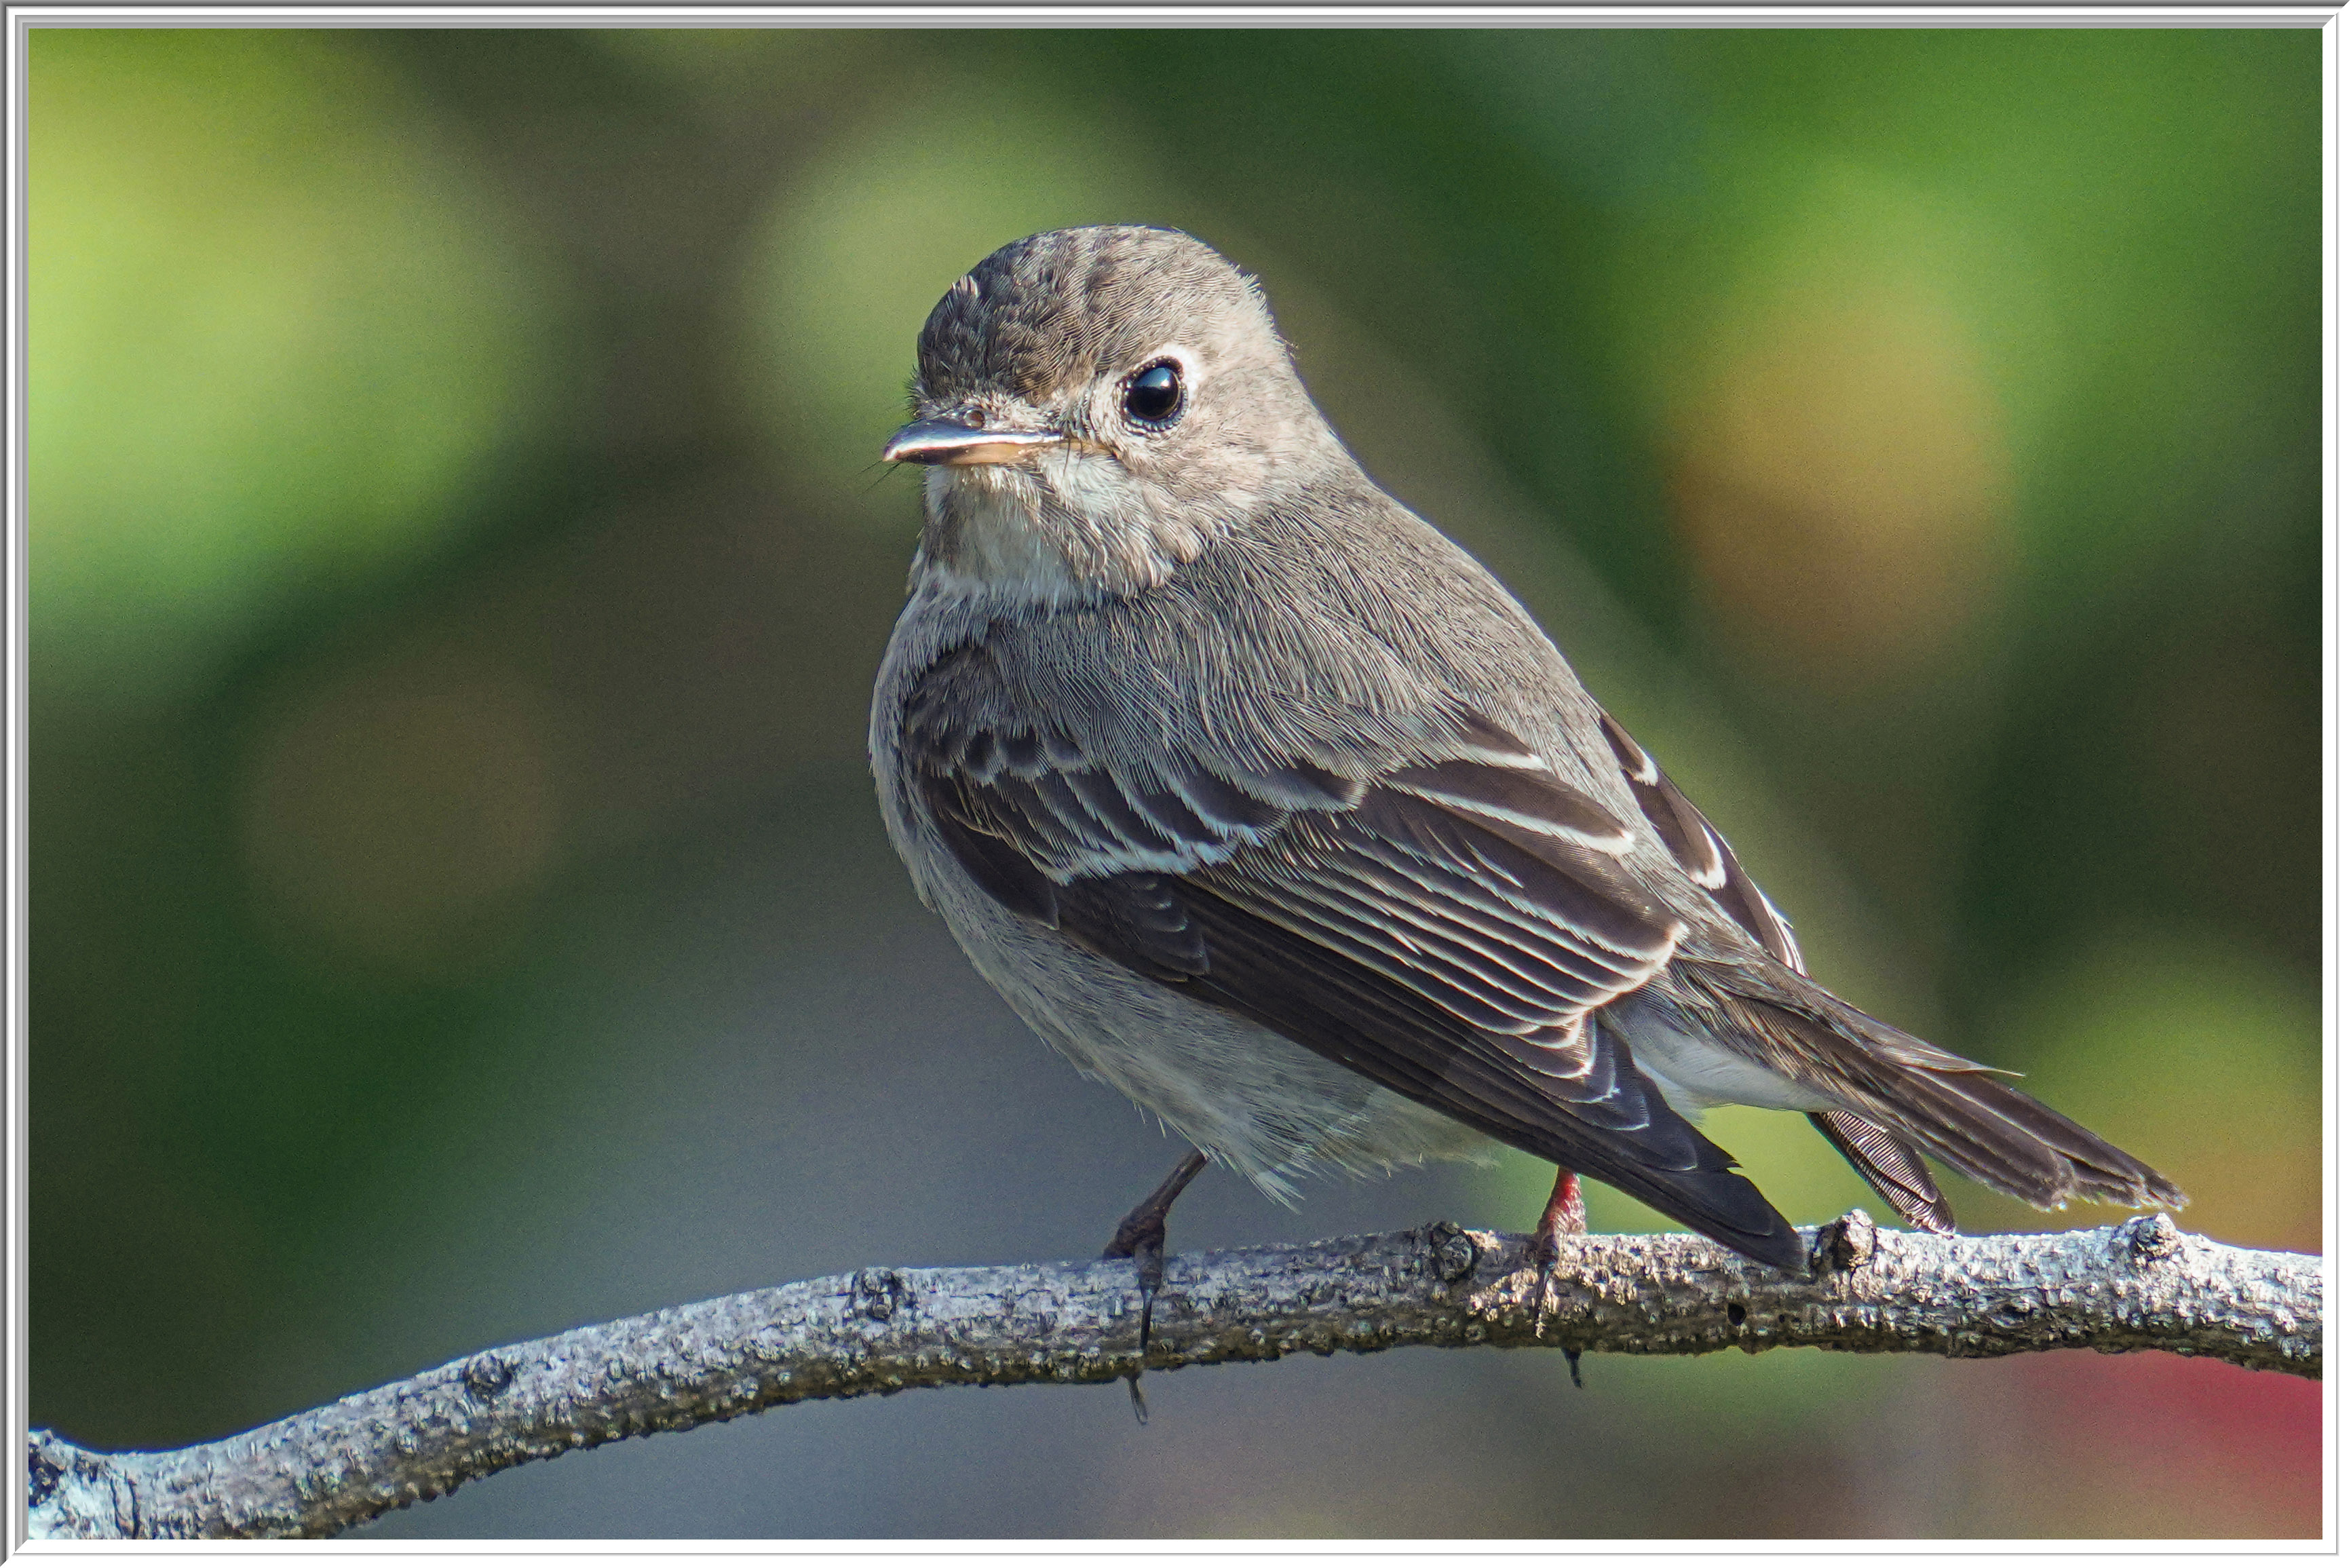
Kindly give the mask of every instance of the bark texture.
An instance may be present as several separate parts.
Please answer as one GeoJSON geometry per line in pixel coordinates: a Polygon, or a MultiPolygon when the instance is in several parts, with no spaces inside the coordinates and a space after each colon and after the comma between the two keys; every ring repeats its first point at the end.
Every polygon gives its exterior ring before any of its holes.
{"type": "MultiPolygon", "coordinates": [[[[1788,1345],[1979,1357],[2064,1347],[2169,1351],[2314,1378],[2322,1373],[2322,1275],[2318,1258],[2234,1249],[2182,1232],[2160,1215],[2113,1228],[2054,1234],[1950,1238],[1877,1229],[1858,1211],[1808,1235],[1811,1277],[1779,1273],[1690,1235],[1595,1236],[1568,1240],[1548,1281],[1528,1266],[1528,1239],[1437,1224],[1408,1231],[1168,1259],[1154,1319],[1151,1369],[1408,1345],[1572,1348],[1591,1353],[1690,1354],[1788,1345]]],[[[33,1538],[320,1537],[530,1459],[793,1403],[949,1385],[1109,1381],[1134,1370],[1139,1300],[1133,1263],[1123,1261],[946,1269],[872,1269],[696,1303],[494,1350],[216,1442],[163,1452],[93,1453],[37,1429],[28,1438],[33,1538]]]]}

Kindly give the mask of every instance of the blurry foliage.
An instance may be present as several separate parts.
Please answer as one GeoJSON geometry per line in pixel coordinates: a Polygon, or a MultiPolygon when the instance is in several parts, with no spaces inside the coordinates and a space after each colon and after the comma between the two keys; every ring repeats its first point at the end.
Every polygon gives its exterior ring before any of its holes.
{"type": "MultiPolygon", "coordinates": [[[[37,29],[30,74],[32,1417],[95,1444],[172,1444],[227,1431],[491,1341],[818,1268],[902,1260],[902,1234],[950,1258],[1078,1246],[1131,1200],[1119,1175],[1055,1163],[1099,1134],[1155,1175],[1165,1152],[981,999],[883,851],[862,768],[864,691],[902,588],[917,487],[872,462],[901,406],[914,331],[946,283],[1005,239],[1076,221],[1186,225],[1261,276],[1320,397],[1374,472],[1495,560],[1797,917],[1817,971],[1852,996],[1990,1061],[2183,1181],[2192,1226],[2250,1244],[2319,1244],[2319,37],[2282,30],[409,31],[37,29]]],[[[1605,1441],[1554,1407],[1556,1365],[1179,1384],[1302,1406],[1179,1464],[1081,1443],[1051,1514],[1016,1444],[973,1441],[924,1460],[938,1488],[892,1487],[890,1415],[841,1414],[849,1472],[740,1529],[1011,1530],[2298,1533],[2316,1528],[2316,1410],[2295,1390],[2148,1364],[1901,1367],[1782,1354],[1754,1364],[1610,1367],[1605,1441]],[[1523,1461],[1322,1451],[1315,1433],[1491,1428],[1537,1434],[1523,1461]]],[[[1869,1199],[1800,1118],[1725,1110],[1708,1127],[1801,1221],[1869,1199]]],[[[1423,1218],[1374,1187],[1288,1216],[1204,1192],[1178,1245],[1423,1218]]],[[[572,1529],[601,1491],[557,1493],[583,1459],[416,1515],[418,1528],[572,1529]]],[[[1476,1223],[1525,1224],[1549,1176],[1520,1158],[1426,1186],[1476,1223]]],[[[2047,1216],[1958,1188],[1970,1226],[2091,1222],[2047,1216]]],[[[632,1522],[691,1492],[643,1484],[609,1492],[632,1522]]],[[[1049,1401],[999,1399],[989,1419],[1054,1421],[1049,1401]]],[[[1597,1224],[1658,1223],[1595,1186],[1597,1224]]]]}
{"type": "Polygon", "coordinates": [[[375,57],[330,34],[242,28],[188,32],[89,28],[44,32],[34,85],[28,174],[30,373],[40,396],[29,422],[36,677],[78,704],[118,700],[197,676],[300,588],[400,567],[444,539],[460,513],[451,503],[529,419],[551,413],[540,363],[559,296],[554,280],[526,269],[479,180],[375,57]]]}

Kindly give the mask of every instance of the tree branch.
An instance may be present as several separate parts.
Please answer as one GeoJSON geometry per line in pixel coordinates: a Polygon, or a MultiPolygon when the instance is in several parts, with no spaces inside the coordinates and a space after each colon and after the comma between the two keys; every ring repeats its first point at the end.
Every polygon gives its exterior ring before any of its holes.
{"type": "MultiPolygon", "coordinates": [[[[1813,1277],[1782,1275],[1689,1235],[1592,1236],[1564,1247],[1540,1325],[1526,1239],[1437,1224],[1412,1231],[1170,1258],[1155,1314],[1152,1369],[1417,1345],[1552,1346],[1593,1352],[1687,1354],[1792,1345],[1980,1357],[2052,1348],[2162,1349],[2314,1378],[2322,1375],[2322,1275],[2315,1257],[2235,1249],[2180,1232],[2161,1215],[2093,1231],[1971,1238],[1879,1231],[1858,1211],[1812,1233],[1813,1277]]],[[[862,1271],[726,1297],[495,1350],[220,1441],[164,1452],[94,1454],[41,1430],[29,1436],[31,1534],[36,1538],[325,1536],[524,1461],[796,1402],[957,1384],[1102,1383],[1134,1370],[1139,1300],[1133,1263],[1125,1261],[862,1271]]]]}

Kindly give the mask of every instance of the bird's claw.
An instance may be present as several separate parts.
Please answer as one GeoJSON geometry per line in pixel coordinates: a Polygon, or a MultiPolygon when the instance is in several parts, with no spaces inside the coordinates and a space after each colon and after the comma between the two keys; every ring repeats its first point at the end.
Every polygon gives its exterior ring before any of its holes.
{"type": "MultiPolygon", "coordinates": [[[[1555,1270],[1560,1258],[1561,1243],[1559,1235],[1552,1227],[1544,1226],[1531,1240],[1529,1249],[1529,1263],[1534,1273],[1533,1305],[1536,1338],[1542,1338],[1555,1301],[1555,1270]]],[[[1573,1385],[1580,1390],[1584,1386],[1580,1369],[1581,1349],[1571,1345],[1562,1345],[1562,1354],[1569,1366],[1573,1385]]]]}
{"type": "MultiPolygon", "coordinates": [[[[1555,1272],[1565,1237],[1587,1233],[1586,1209],[1576,1175],[1562,1168],[1529,1247],[1529,1261],[1534,1271],[1533,1306],[1535,1336],[1542,1339],[1555,1299],[1555,1272]]],[[[1562,1346],[1574,1387],[1583,1387],[1580,1368],[1581,1350],[1573,1346],[1562,1346]]]]}
{"type": "Polygon", "coordinates": [[[1136,1368],[1126,1375],[1132,1406],[1139,1425],[1148,1425],[1148,1408],[1140,1386],[1141,1373],[1147,1363],[1155,1297],[1164,1281],[1164,1251],[1165,1238],[1164,1218],[1148,1219],[1139,1225],[1132,1215],[1102,1253],[1103,1259],[1132,1258],[1135,1265],[1141,1301],[1136,1368]]]}
{"type": "Polygon", "coordinates": [[[1560,1253],[1559,1239],[1549,1227],[1543,1227],[1531,1239],[1527,1260],[1533,1276],[1533,1308],[1535,1338],[1543,1338],[1555,1297],[1554,1274],[1560,1253]]]}

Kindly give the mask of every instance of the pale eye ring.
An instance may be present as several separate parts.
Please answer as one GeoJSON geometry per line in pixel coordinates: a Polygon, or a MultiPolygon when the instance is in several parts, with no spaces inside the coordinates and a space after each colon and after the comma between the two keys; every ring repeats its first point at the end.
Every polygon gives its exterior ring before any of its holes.
{"type": "Polygon", "coordinates": [[[1147,430],[1164,430],[1175,424],[1181,416],[1186,401],[1181,366],[1172,360],[1159,360],[1146,365],[1127,378],[1122,392],[1122,410],[1131,423],[1147,430]]]}

